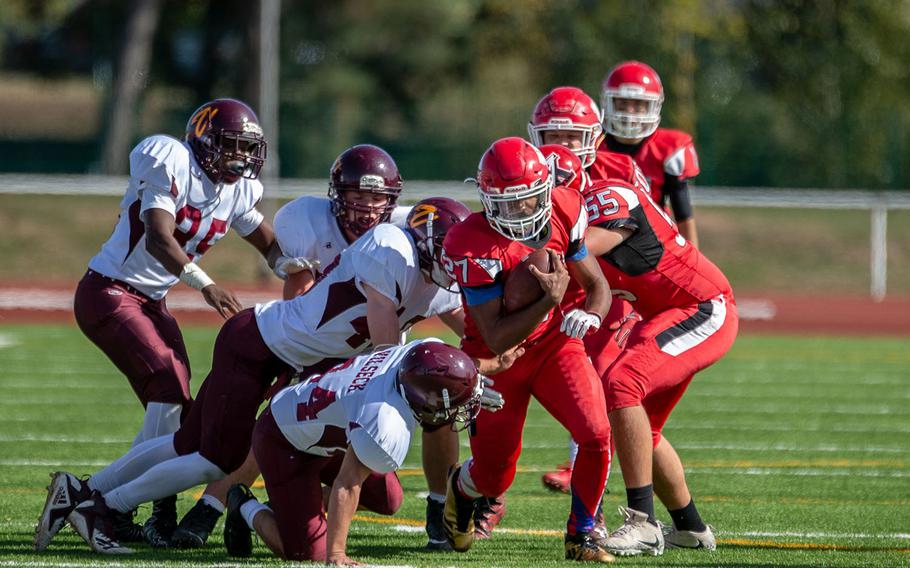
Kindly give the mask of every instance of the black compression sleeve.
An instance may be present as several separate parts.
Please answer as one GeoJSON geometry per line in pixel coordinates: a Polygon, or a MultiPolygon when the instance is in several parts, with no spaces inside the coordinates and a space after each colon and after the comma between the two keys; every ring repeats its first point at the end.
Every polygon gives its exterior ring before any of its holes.
{"type": "Polygon", "coordinates": [[[687,180],[680,180],[679,177],[666,175],[663,190],[664,195],[669,197],[670,204],[676,221],[679,222],[689,219],[693,216],[693,212],[687,180]]]}

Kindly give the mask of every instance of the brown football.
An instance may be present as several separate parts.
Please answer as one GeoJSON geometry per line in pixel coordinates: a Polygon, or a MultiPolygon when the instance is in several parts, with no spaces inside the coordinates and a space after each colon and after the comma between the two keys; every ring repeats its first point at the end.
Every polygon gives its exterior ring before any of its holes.
{"type": "Polygon", "coordinates": [[[518,311],[539,300],[544,294],[539,282],[535,276],[530,272],[528,267],[533,264],[542,272],[549,273],[553,270],[547,249],[539,249],[534,251],[527,256],[507,274],[504,285],[503,298],[503,307],[506,314],[518,311]]]}

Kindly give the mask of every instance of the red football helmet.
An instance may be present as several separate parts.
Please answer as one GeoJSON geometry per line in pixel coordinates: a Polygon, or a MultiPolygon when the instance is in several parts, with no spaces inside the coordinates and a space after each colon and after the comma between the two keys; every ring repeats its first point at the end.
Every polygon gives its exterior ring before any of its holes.
{"type": "Polygon", "coordinates": [[[539,147],[545,143],[542,132],[551,130],[579,132],[582,136],[580,148],[570,148],[580,157],[585,168],[594,163],[597,146],[601,143],[603,117],[594,100],[578,87],[564,86],[553,89],[538,102],[533,111],[528,130],[532,142],[539,147]]]}
{"type": "Polygon", "coordinates": [[[398,369],[397,378],[399,390],[411,408],[418,421],[424,426],[437,427],[442,425],[459,423],[462,429],[473,422],[480,410],[483,384],[472,359],[458,348],[437,341],[429,341],[414,345],[403,357],[398,369]]]}
{"type": "Polygon", "coordinates": [[[376,146],[368,144],[360,144],[347,149],[337,157],[331,168],[328,195],[332,203],[332,212],[338,219],[339,224],[359,237],[377,224],[388,221],[395,207],[403,186],[402,179],[395,161],[387,152],[376,146]],[[347,202],[343,193],[347,191],[387,195],[388,199],[384,205],[376,207],[347,202]],[[349,219],[348,211],[366,214],[380,213],[377,218],[356,215],[353,221],[349,219]]]}
{"type": "Polygon", "coordinates": [[[612,69],[603,81],[601,102],[605,113],[604,126],[607,132],[617,137],[634,140],[640,140],[652,134],[659,125],[661,108],[664,97],[662,83],[656,71],[646,64],[636,61],[622,62],[612,69]],[[643,102],[644,111],[630,112],[624,107],[617,105],[616,99],[627,99],[643,102]]]}
{"type": "Polygon", "coordinates": [[[445,289],[452,290],[452,280],[445,270],[441,256],[443,249],[443,242],[447,231],[457,224],[465,220],[471,213],[470,209],[457,200],[444,197],[423,199],[413,206],[406,220],[407,230],[411,234],[416,246],[420,268],[435,284],[445,289]]]}
{"type": "Polygon", "coordinates": [[[548,144],[538,147],[546,159],[553,176],[554,186],[560,186],[575,190],[581,193],[591,184],[590,178],[581,161],[577,155],[566,147],[558,144],[548,144]]]}
{"type": "Polygon", "coordinates": [[[242,177],[256,179],[265,163],[267,144],[257,117],[251,108],[241,101],[226,98],[212,100],[198,108],[191,116],[187,124],[185,138],[199,165],[214,183],[234,183],[242,177]]]}
{"type": "Polygon", "coordinates": [[[518,137],[509,137],[496,140],[481,158],[476,179],[480,197],[489,223],[494,230],[511,240],[532,240],[546,227],[552,213],[552,178],[544,156],[537,147],[518,137]]]}

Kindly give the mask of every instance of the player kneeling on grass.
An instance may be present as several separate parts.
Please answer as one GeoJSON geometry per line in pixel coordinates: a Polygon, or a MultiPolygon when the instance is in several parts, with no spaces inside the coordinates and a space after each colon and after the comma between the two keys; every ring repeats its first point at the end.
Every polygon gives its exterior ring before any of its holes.
{"type": "Polygon", "coordinates": [[[432,339],[379,350],[359,357],[279,392],[257,422],[253,439],[253,450],[263,475],[270,502],[269,507],[258,502],[246,486],[236,484],[228,494],[228,512],[225,525],[225,546],[231,556],[248,556],[251,552],[251,530],[255,531],[275,554],[287,560],[324,560],[331,564],[355,564],[346,554],[346,541],[350,523],[358,505],[380,514],[393,515],[402,503],[402,488],[394,472],[402,466],[416,425],[437,428],[443,426],[461,429],[473,422],[481,407],[494,412],[504,405],[501,397],[478,372],[471,358],[456,348],[432,339]],[[323,502],[322,483],[332,487],[328,502],[328,520],[323,502]]]}

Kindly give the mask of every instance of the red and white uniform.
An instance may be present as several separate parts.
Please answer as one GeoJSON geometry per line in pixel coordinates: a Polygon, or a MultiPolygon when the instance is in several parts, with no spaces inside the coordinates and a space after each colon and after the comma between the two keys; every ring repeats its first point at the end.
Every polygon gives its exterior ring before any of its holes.
{"type": "Polygon", "coordinates": [[[178,282],[178,278],[170,273],[146,249],[143,216],[148,209],[164,209],[176,218],[175,236],[191,260],[195,262],[232,227],[243,237],[252,233],[263,220],[262,214],[254,208],[264,194],[260,181],[243,178],[231,185],[213,183],[199,167],[186,144],[168,136],[153,135],[140,142],[130,154],[130,179],[126,193],[120,205],[121,214],[113,233],[101,250],[89,263],[89,268],[102,275],[128,284],[154,300],[162,299],[169,289],[178,282]]]}
{"type": "MultiPolygon", "coordinates": [[[[700,172],[698,158],[692,138],[689,134],[675,129],[658,128],[653,134],[641,142],[632,157],[644,174],[650,186],[650,194],[653,201],[665,208],[667,197],[664,193],[665,176],[674,176],[681,181],[696,177],[700,172]]],[[[608,141],[605,140],[597,152],[609,151],[608,141]]]]}
{"type": "MultiPolygon", "coordinates": [[[[525,340],[526,352],[512,367],[496,376],[496,388],[501,391],[508,404],[497,413],[481,412],[475,424],[471,438],[472,459],[468,462],[468,474],[479,492],[488,496],[502,495],[513,481],[520,452],[523,427],[531,394],[569,431],[580,447],[572,482],[573,494],[571,522],[576,524],[573,530],[590,530],[603,489],[609,462],[609,424],[606,418],[603,389],[580,340],[570,338],[559,332],[561,314],[554,309],[525,340]]],[[[448,269],[460,287],[467,306],[481,304],[501,296],[503,283],[509,272],[533,249],[527,243],[510,240],[492,229],[482,213],[475,213],[447,233],[444,246],[448,269]]],[[[577,191],[556,187],[552,194],[553,209],[544,246],[565,255],[568,262],[579,260],[587,254],[583,241],[587,225],[586,212],[577,191]]],[[[490,357],[491,352],[480,335],[468,309],[462,349],[474,357],[490,357]]]]}
{"type": "Polygon", "coordinates": [[[366,233],[341,253],[333,264],[324,267],[324,275],[306,293],[288,301],[275,301],[255,306],[256,320],[265,343],[279,358],[299,371],[327,358],[347,358],[370,348],[366,299],[363,286],[368,285],[397,304],[400,330],[405,333],[413,324],[426,318],[457,309],[461,306],[459,294],[439,288],[436,284],[426,281],[419,267],[416,249],[410,235],[400,228],[390,224],[381,224],[366,233]]]}
{"type": "Polygon", "coordinates": [[[665,212],[644,192],[627,184],[611,181],[593,185],[584,192],[591,227],[631,229],[632,234],[598,261],[614,293],[629,301],[644,320],[633,329],[624,350],[605,373],[607,402],[609,410],[642,404],[649,413],[655,444],[659,441],[660,430],[695,373],[718,360],[732,346],[738,327],[738,318],[731,286],[721,270],[683,238],[665,212]]]}
{"type": "Polygon", "coordinates": [[[649,182],[642,170],[631,156],[616,152],[609,151],[602,148],[597,151],[594,163],[587,170],[591,182],[595,183],[609,179],[619,179],[639,188],[646,192],[650,192],[649,182]]]}
{"type": "MultiPolygon", "coordinates": [[[[323,197],[303,196],[289,202],[279,209],[274,218],[274,227],[276,238],[285,256],[305,259],[319,262],[322,269],[330,265],[337,255],[350,246],[338,224],[337,218],[332,212],[331,200],[323,197]]],[[[399,206],[394,209],[389,222],[399,227],[404,228],[411,208],[399,206]]]]}

